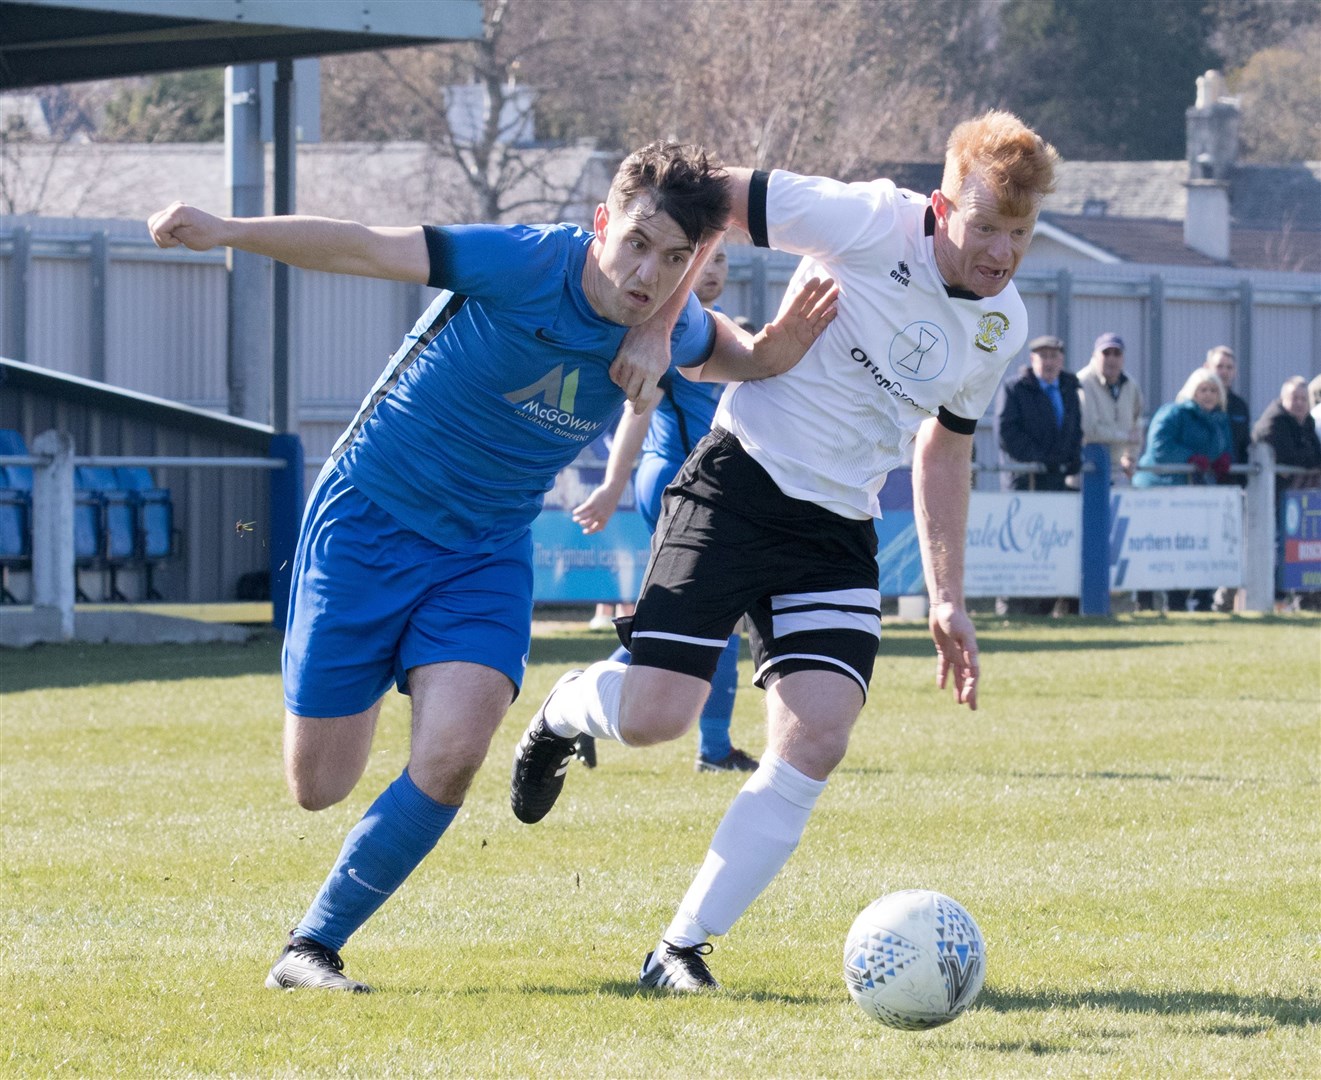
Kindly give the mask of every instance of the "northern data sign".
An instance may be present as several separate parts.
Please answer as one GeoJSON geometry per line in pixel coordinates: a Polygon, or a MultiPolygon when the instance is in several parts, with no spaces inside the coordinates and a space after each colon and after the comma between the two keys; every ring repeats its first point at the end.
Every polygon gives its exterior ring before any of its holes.
{"type": "Polygon", "coordinates": [[[1111,590],[1181,589],[1235,587],[1243,584],[1243,490],[1236,486],[1188,486],[1116,490],[1111,497],[1110,534],[1111,590]]]}

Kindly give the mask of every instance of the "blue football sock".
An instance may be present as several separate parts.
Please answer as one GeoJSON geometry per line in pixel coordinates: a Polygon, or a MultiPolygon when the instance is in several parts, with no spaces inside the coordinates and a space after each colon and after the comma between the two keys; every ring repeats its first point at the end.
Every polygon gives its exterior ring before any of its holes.
{"type": "Polygon", "coordinates": [[[418,789],[405,770],[376,800],[346,838],[337,861],[304,918],[294,932],[295,936],[308,937],[338,952],[350,936],[390,897],[435,845],[460,808],[438,803],[418,789]]]}
{"type": "Polygon", "coordinates": [[[738,682],[738,662],[741,643],[741,637],[736,633],[730,639],[720,658],[712,682],[711,690],[699,722],[699,753],[708,760],[719,761],[728,756],[732,748],[729,733],[738,682]]]}

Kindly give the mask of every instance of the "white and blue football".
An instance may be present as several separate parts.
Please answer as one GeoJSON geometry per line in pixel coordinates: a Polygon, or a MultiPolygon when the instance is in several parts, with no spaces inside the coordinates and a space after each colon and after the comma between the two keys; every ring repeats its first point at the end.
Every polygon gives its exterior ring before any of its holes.
{"type": "Polygon", "coordinates": [[[844,952],[844,977],[851,997],[867,1013],[887,1026],[907,1030],[922,1030],[952,1022],[972,1004],[981,990],[985,974],[985,946],[980,930],[966,909],[948,896],[930,890],[906,890],[887,895],[873,902],[857,916],[848,934],[844,952]]]}

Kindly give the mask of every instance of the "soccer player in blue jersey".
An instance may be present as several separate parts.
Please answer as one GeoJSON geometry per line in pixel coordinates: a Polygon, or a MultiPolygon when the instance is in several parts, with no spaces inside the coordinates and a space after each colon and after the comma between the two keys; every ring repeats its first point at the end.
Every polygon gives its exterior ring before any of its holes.
{"type": "MultiPolygon", "coordinates": [[[[635,457],[641,452],[634,477],[638,509],[649,529],[654,532],[660,515],[663,494],[698,441],[710,431],[723,384],[675,378],[668,373],[658,383],[663,392],[650,411],[640,415],[626,409],[615,432],[604,479],[573,512],[573,518],[588,535],[601,531],[614,513],[626,487],[635,457]]],[[[697,724],[699,741],[696,765],[699,772],[752,772],[758,767],[756,759],[731,743],[730,730],[737,689],[741,634],[734,632],[722,652],[697,724]]],[[[713,250],[692,290],[704,307],[719,311],[718,301],[728,277],[728,256],[723,239],[713,250]]],[[[596,764],[595,741],[589,734],[577,739],[577,755],[591,768],[596,764]]],[[[621,646],[610,659],[626,663],[630,653],[621,646]]]]}
{"type": "Polygon", "coordinates": [[[311,811],[331,806],[349,795],[366,767],[382,697],[392,684],[411,696],[412,737],[408,764],[351,830],[329,875],[266,979],[269,988],[371,989],[344,974],[339,950],[433,848],[454,817],[523,678],[531,638],[532,576],[529,528],[558,472],[613,419],[625,396],[644,409],[656,392],[657,372],[620,351],[627,332],[655,317],[664,320],[675,362],[690,374],[721,380],[759,378],[790,367],[833,316],[833,298],[823,282],[806,291],[795,316],[754,339],[704,311],[687,290],[711,242],[726,226],[730,205],[726,174],[701,151],[656,142],[624,160],[589,232],[571,225],[380,228],[310,217],[221,219],[176,202],[148,222],[158,246],[235,247],[304,268],[427,284],[443,290],[404,339],[328,460],[309,498],[297,550],[283,657],[286,779],[296,801],[311,811]]]}

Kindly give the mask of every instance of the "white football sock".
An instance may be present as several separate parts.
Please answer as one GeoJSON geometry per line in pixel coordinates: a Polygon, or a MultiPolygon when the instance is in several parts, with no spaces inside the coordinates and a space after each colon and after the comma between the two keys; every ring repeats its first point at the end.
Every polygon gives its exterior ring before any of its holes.
{"type": "Polygon", "coordinates": [[[723,935],[770,883],[797,846],[814,805],[827,782],[814,780],[768,751],[719,824],[703,864],[662,939],[679,946],[695,945],[714,935],[723,935]]]}
{"type": "Polygon", "coordinates": [[[620,701],[626,665],[608,660],[593,664],[576,679],[565,685],[552,696],[545,709],[544,717],[547,725],[554,734],[566,738],[575,738],[581,734],[623,742],[619,730],[620,701]]]}

